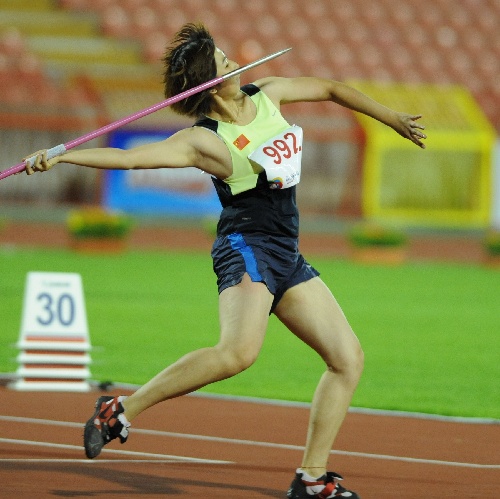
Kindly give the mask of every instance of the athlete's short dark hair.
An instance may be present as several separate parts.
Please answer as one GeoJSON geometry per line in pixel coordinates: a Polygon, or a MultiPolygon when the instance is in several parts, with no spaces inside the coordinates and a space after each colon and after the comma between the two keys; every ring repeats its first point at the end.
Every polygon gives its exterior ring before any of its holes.
{"type": "MultiPolygon", "coordinates": [[[[215,43],[212,36],[202,23],[188,23],[183,26],[180,31],[176,34],[167,50],[163,59],[164,65],[164,87],[165,97],[171,97],[210,80],[216,77],[217,69],[215,59],[215,43]]],[[[179,114],[195,117],[211,112],[213,103],[209,90],[205,90],[171,105],[172,109],[179,114]]]]}

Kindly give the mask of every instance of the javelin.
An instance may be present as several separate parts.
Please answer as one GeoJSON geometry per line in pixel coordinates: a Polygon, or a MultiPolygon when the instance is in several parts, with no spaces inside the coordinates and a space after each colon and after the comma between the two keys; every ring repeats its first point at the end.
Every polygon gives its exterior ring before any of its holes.
{"type": "MultiPolygon", "coordinates": [[[[152,106],[135,113],[70,141],[66,143],[55,146],[47,150],[47,160],[58,156],[71,149],[134,121],[193,95],[215,86],[230,78],[275,58],[291,50],[291,48],[287,48],[266,56],[228,73],[180,93],[152,106]]],[[[24,162],[11,167],[0,173],[0,180],[24,170],[27,164],[33,167],[36,157],[34,156],[26,159],[24,162]]]]}

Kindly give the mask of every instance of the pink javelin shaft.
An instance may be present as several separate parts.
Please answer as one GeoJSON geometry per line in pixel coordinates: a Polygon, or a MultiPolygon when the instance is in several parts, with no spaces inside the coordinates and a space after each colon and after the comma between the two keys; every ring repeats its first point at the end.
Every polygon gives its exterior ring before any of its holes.
{"type": "MultiPolygon", "coordinates": [[[[165,100],[105,126],[70,141],[47,150],[47,158],[49,159],[64,153],[64,152],[123,126],[145,116],[153,113],[172,104],[215,86],[228,79],[288,52],[292,48],[287,48],[257,60],[219,77],[215,78],[165,100]]],[[[25,161],[9,168],[0,173],[0,180],[19,172],[25,169],[27,163],[33,165],[36,157],[31,157],[25,161]]]]}

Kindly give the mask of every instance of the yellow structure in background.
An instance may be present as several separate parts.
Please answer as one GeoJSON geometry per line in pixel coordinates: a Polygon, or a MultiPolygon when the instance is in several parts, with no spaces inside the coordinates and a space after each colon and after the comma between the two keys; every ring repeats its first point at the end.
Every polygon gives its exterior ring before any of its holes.
{"type": "Polygon", "coordinates": [[[426,149],[422,150],[409,141],[401,138],[389,128],[357,112],[357,117],[366,133],[366,144],[363,171],[363,209],[366,217],[406,224],[444,226],[482,227],[489,226],[490,217],[492,157],[496,134],[482,111],[468,90],[459,86],[414,85],[389,83],[351,82],[351,84],[380,102],[396,110],[423,115],[421,122],[426,125],[426,149]]]}

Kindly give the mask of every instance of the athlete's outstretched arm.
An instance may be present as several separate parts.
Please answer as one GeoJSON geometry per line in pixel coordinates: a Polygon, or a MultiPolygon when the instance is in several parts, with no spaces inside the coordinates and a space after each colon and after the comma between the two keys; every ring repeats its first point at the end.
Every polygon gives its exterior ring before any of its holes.
{"type": "Polygon", "coordinates": [[[128,169],[151,168],[174,168],[195,166],[197,162],[197,150],[192,144],[187,130],[183,130],[165,140],[147,144],[126,150],[106,147],[75,150],[70,150],[51,159],[46,160],[46,151],[41,151],[27,157],[36,156],[34,168],[27,166],[26,171],[30,175],[35,171],[47,171],[60,162],[68,163],[102,169],[128,169]]]}
{"type": "Polygon", "coordinates": [[[391,127],[402,136],[410,140],[420,147],[425,148],[425,144],[421,141],[427,137],[422,131],[426,128],[416,121],[422,116],[395,111],[381,104],[354,88],[341,82],[321,78],[311,77],[285,78],[270,77],[255,82],[277,105],[298,102],[304,102],[331,101],[350,109],[367,115],[391,127]]]}

